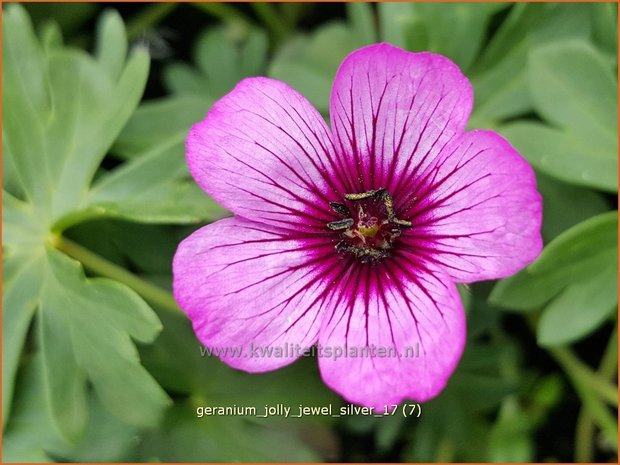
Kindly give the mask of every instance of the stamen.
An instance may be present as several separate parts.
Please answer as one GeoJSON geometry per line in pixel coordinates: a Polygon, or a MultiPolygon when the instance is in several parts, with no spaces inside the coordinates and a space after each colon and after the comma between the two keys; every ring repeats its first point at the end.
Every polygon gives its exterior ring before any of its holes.
{"type": "Polygon", "coordinates": [[[410,221],[397,218],[392,197],[385,188],[381,188],[360,193],[344,194],[345,203],[331,202],[329,204],[333,211],[339,214],[343,219],[327,223],[328,228],[334,231],[338,231],[341,239],[336,246],[337,252],[351,254],[362,263],[373,263],[390,256],[390,252],[394,242],[401,234],[403,229],[413,227],[410,221]]]}
{"type": "Polygon", "coordinates": [[[350,218],[345,218],[347,219],[339,220],[327,223],[328,228],[337,231],[346,230],[350,228],[354,224],[354,220],[350,218]]]}
{"type": "Polygon", "coordinates": [[[400,226],[407,227],[412,227],[412,222],[410,221],[405,220],[401,220],[397,218],[393,218],[391,221],[391,222],[400,226]]]}
{"type": "Polygon", "coordinates": [[[366,192],[362,193],[345,194],[345,199],[354,201],[367,199],[373,197],[375,197],[382,192],[386,192],[384,188],[379,188],[381,189],[374,190],[370,190],[366,192]]]}
{"type": "Polygon", "coordinates": [[[350,212],[347,206],[343,204],[335,202],[329,202],[329,204],[333,211],[337,213],[346,218],[350,216],[350,212]]]}

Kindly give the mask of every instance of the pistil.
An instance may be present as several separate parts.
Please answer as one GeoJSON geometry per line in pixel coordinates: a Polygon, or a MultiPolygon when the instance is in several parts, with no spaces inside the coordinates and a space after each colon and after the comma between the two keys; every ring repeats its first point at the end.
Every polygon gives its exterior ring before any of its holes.
{"type": "Polygon", "coordinates": [[[385,188],[358,193],[344,194],[345,203],[330,202],[330,208],[342,217],[342,219],[327,223],[327,227],[331,230],[339,233],[340,240],[335,247],[339,253],[348,253],[354,255],[361,263],[375,262],[389,256],[394,240],[400,235],[402,230],[412,226],[412,222],[397,218],[394,210],[392,197],[385,188]]]}

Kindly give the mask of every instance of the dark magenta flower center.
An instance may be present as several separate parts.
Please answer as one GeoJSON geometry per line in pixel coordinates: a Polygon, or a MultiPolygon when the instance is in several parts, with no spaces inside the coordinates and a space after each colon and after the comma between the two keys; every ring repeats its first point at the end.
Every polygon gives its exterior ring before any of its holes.
{"type": "Polygon", "coordinates": [[[389,256],[394,242],[404,228],[408,228],[412,226],[411,222],[403,220],[397,218],[394,210],[392,197],[385,188],[359,193],[345,194],[343,203],[330,202],[331,208],[343,218],[327,223],[327,227],[339,234],[339,241],[336,246],[336,250],[340,253],[352,254],[362,263],[376,262],[389,256]]]}

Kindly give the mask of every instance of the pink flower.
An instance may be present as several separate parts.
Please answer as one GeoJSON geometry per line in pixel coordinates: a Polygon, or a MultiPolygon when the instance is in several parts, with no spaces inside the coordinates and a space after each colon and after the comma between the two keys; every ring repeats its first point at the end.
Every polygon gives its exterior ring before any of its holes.
{"type": "Polygon", "coordinates": [[[532,169],[507,141],[492,131],[464,131],[472,107],[473,93],[469,82],[449,59],[429,53],[411,53],[384,43],[358,49],[344,60],[335,78],[330,99],[331,130],[305,98],[283,82],[265,78],[246,78],[211,108],[206,118],[192,128],[187,139],[187,161],[194,179],[208,193],[237,216],[202,227],[180,244],[173,262],[175,298],[191,320],[198,339],[230,366],[251,372],[265,372],[291,363],[301,354],[292,347],[308,348],[318,343],[329,356],[318,356],[322,380],[350,402],[382,408],[408,398],[423,402],[437,395],[445,386],[462,353],[466,335],[465,317],[456,284],[507,277],[534,260],[541,251],[541,202],[532,169]],[[363,347],[375,347],[374,353],[363,353],[363,347]],[[418,348],[418,356],[412,356],[411,348],[418,348]],[[343,356],[356,350],[359,356],[343,356]]]}

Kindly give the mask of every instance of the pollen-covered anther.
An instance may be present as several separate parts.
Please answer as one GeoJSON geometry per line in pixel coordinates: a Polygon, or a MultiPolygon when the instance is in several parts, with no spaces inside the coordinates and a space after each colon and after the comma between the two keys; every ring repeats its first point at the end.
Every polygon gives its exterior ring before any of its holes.
{"type": "Polygon", "coordinates": [[[334,212],[338,213],[343,219],[326,223],[330,230],[339,232],[339,241],[336,246],[337,252],[351,254],[362,263],[375,262],[389,256],[395,239],[401,235],[402,229],[413,226],[410,221],[398,219],[394,211],[393,199],[385,188],[381,188],[360,193],[344,194],[344,203],[330,202],[330,206],[334,212]]]}

